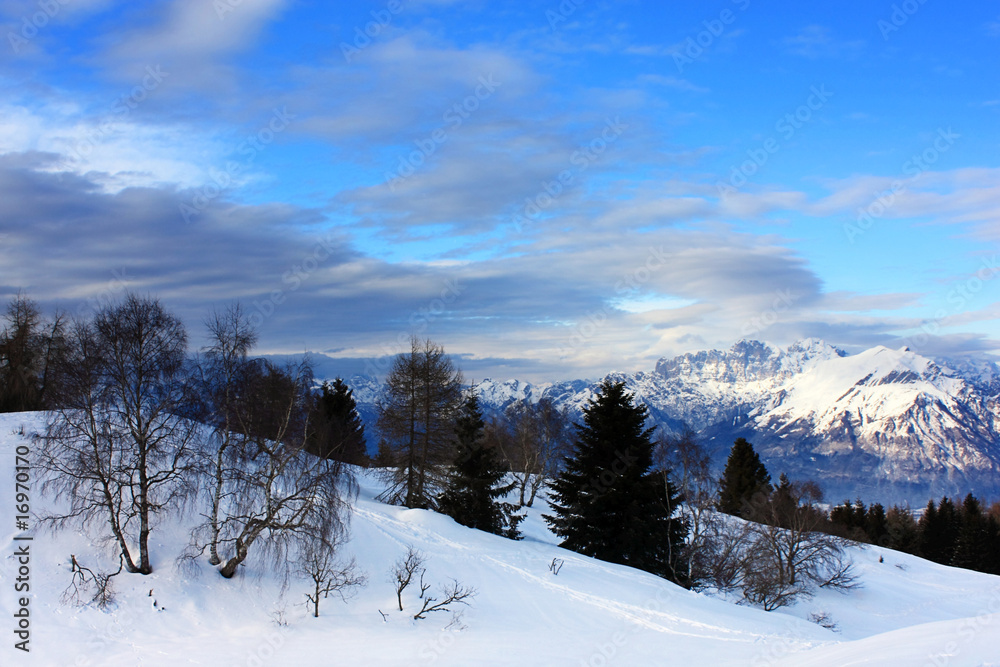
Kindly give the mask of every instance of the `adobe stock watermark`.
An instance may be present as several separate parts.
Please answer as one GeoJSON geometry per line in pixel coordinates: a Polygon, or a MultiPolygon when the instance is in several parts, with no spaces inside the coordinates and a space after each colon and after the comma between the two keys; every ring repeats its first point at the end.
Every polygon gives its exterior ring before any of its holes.
{"type": "MultiPolygon", "coordinates": [[[[589,657],[578,662],[579,667],[606,667],[610,665],[625,664],[618,660],[620,651],[626,646],[633,637],[649,627],[657,615],[669,611],[673,600],[682,588],[678,587],[664,588],[657,589],[656,595],[646,600],[641,607],[635,607],[633,611],[627,612],[632,622],[630,629],[614,632],[606,640],[595,643],[589,657]]],[[[674,619],[666,619],[668,623],[674,619]]]]}
{"type": "MultiPolygon", "coordinates": [[[[945,667],[952,664],[953,659],[961,656],[963,648],[984,632],[988,630],[995,632],[998,625],[998,612],[1000,612],[1000,588],[994,588],[990,599],[985,608],[981,609],[976,616],[962,619],[958,628],[957,637],[947,642],[940,652],[934,653],[927,656],[926,667],[945,667]]],[[[960,664],[972,664],[963,659],[960,664]]],[[[976,660],[975,664],[986,664],[976,660]]]]}
{"type": "Polygon", "coordinates": [[[118,96],[112,103],[110,109],[110,116],[88,131],[84,137],[75,141],[70,150],[73,156],[72,161],[80,162],[91,156],[95,148],[116,132],[132,112],[136,109],[170,76],[170,72],[164,72],[159,64],[155,66],[146,66],[144,75],[140,82],[125,94],[118,96]]]}
{"type": "Polygon", "coordinates": [[[219,20],[224,21],[227,14],[234,12],[239,8],[244,5],[245,0],[213,0],[213,7],[219,20]]]}
{"type": "Polygon", "coordinates": [[[923,323],[919,326],[920,332],[909,336],[902,340],[903,345],[907,346],[911,345],[920,346],[928,342],[930,336],[937,335],[948,319],[965,311],[968,305],[985,287],[987,283],[995,279],[1000,273],[1000,255],[995,253],[990,257],[984,257],[981,262],[979,268],[963,279],[952,284],[951,288],[946,296],[947,303],[952,306],[950,311],[946,308],[939,308],[930,320],[923,323]]]}
{"type": "Polygon", "coordinates": [[[910,18],[918,12],[922,5],[926,4],[927,0],[905,0],[900,3],[894,3],[892,6],[892,11],[888,20],[880,19],[877,22],[877,26],[884,40],[888,41],[891,34],[899,30],[908,22],[910,18]]]}
{"type": "MultiPolygon", "coordinates": [[[[685,66],[692,64],[704,54],[726,31],[728,26],[735,22],[737,15],[732,9],[726,8],[721,11],[717,18],[706,20],[702,22],[704,29],[687,38],[673,55],[673,59],[679,73],[683,73],[685,66]]],[[[739,11],[744,11],[750,6],[751,0],[731,0],[733,4],[738,6],[739,11]]]]}
{"type": "Polygon", "coordinates": [[[758,334],[778,322],[782,314],[788,312],[791,307],[795,303],[796,299],[791,290],[787,289],[776,291],[771,306],[763,311],[758,315],[748,320],[743,326],[741,330],[741,336],[750,336],[758,334]]]}
{"type": "MultiPolygon", "coordinates": [[[[782,143],[772,135],[763,141],[758,147],[747,149],[747,159],[731,168],[728,182],[717,181],[716,187],[720,197],[724,199],[735,193],[749,181],[782,147],[782,143]]],[[[774,128],[785,142],[790,141],[797,131],[813,120],[814,113],[823,108],[834,93],[828,90],[824,84],[810,86],[810,92],[805,101],[792,112],[786,113],[775,122],[774,128]]]]}
{"type": "Polygon", "coordinates": [[[416,149],[399,158],[395,172],[386,172],[385,179],[391,191],[416,172],[449,138],[449,132],[457,129],[478,110],[483,102],[490,98],[503,83],[495,80],[494,75],[490,73],[479,77],[472,93],[448,108],[442,116],[442,124],[423,138],[414,140],[416,149]]]}
{"type": "Polygon", "coordinates": [[[212,180],[200,188],[188,203],[179,203],[179,212],[185,223],[189,224],[216,199],[237,182],[237,177],[252,165],[258,154],[274,141],[276,136],[285,130],[296,115],[288,113],[287,107],[273,109],[271,118],[256,132],[247,136],[236,148],[236,154],[244,158],[239,161],[232,160],[227,162],[224,170],[210,169],[208,174],[212,180]]]}
{"type": "Polygon", "coordinates": [[[384,8],[370,11],[373,20],[365,23],[363,27],[357,25],[354,30],[353,39],[351,43],[343,41],[340,44],[340,50],[346,62],[351,63],[362,51],[370,46],[373,42],[390,24],[394,16],[402,12],[404,8],[403,0],[389,0],[384,8]]]}
{"type": "Polygon", "coordinates": [[[577,176],[583,173],[605,153],[609,147],[628,129],[629,125],[621,122],[619,115],[612,119],[606,119],[605,125],[598,136],[572,153],[569,161],[573,168],[563,170],[550,181],[542,181],[540,190],[534,195],[525,198],[524,203],[512,217],[511,222],[516,232],[521,233],[527,221],[537,221],[538,217],[555,202],[572,183],[577,176]]]}
{"type": "MultiPolygon", "coordinates": [[[[615,294],[620,298],[640,291],[643,285],[650,281],[655,273],[666,266],[669,257],[662,245],[658,247],[650,247],[647,257],[644,262],[625,274],[614,285],[615,294]]],[[[559,359],[565,359],[573,351],[584,347],[604,326],[607,322],[612,309],[605,304],[599,309],[589,312],[574,326],[570,335],[558,350],[559,359]]]]}
{"type": "Polygon", "coordinates": [[[16,55],[20,54],[22,48],[38,35],[40,30],[44,29],[60,12],[64,6],[70,4],[71,0],[41,0],[37,2],[38,11],[22,17],[21,26],[19,32],[8,31],[8,40],[12,50],[16,55]]]}
{"type": "Polygon", "coordinates": [[[96,295],[87,298],[78,305],[76,311],[77,317],[84,318],[90,313],[96,312],[112,302],[127,289],[128,284],[133,279],[127,275],[127,268],[123,266],[120,270],[114,269],[111,271],[112,277],[106,284],[105,288],[96,295]]]}
{"type": "Polygon", "coordinates": [[[76,667],[97,667],[105,662],[101,658],[107,655],[109,650],[126,642],[130,637],[134,637],[135,629],[135,622],[132,614],[112,614],[101,633],[93,632],[89,633],[86,646],[81,648],[74,660],[70,664],[76,667]]]}
{"type": "Polygon", "coordinates": [[[309,280],[333,253],[338,240],[334,235],[327,235],[316,242],[309,253],[299,262],[295,264],[282,274],[281,282],[284,287],[274,289],[262,300],[254,300],[252,304],[254,309],[247,318],[252,326],[257,329],[276,312],[278,306],[284,303],[288,294],[293,293],[309,280]]]}
{"type": "Polygon", "coordinates": [[[366,360],[365,365],[365,374],[377,377],[386,374],[391,367],[395,356],[410,349],[412,337],[418,337],[426,332],[432,322],[446,314],[450,307],[465,291],[465,287],[455,278],[445,279],[443,286],[438,295],[423,306],[412,312],[408,318],[409,330],[398,334],[395,341],[380,344],[381,353],[379,357],[366,360]]]}
{"type": "Polygon", "coordinates": [[[579,7],[586,3],[587,0],[562,0],[555,10],[551,9],[546,10],[545,15],[551,30],[555,31],[560,23],[566,23],[579,7]]]}
{"type": "Polygon", "coordinates": [[[950,127],[946,129],[938,128],[937,135],[931,145],[906,160],[901,167],[901,172],[907,179],[895,179],[886,190],[874,193],[875,199],[866,206],[857,208],[855,223],[844,223],[843,228],[849,243],[854,244],[857,238],[863,235],[874,226],[877,220],[881,219],[896,202],[899,194],[905,191],[909,184],[916,180],[936,163],[944,153],[948,152],[962,135],[956,133],[950,127]]]}

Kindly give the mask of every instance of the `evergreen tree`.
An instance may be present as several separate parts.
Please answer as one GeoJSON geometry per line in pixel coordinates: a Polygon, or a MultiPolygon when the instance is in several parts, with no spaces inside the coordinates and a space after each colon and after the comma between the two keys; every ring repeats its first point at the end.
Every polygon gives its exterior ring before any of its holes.
{"type": "Polygon", "coordinates": [[[920,536],[920,555],[929,560],[946,565],[951,564],[960,527],[960,516],[952,501],[945,496],[936,507],[932,499],[919,522],[920,536]]]}
{"type": "Polygon", "coordinates": [[[887,537],[885,546],[891,549],[912,554],[919,553],[919,531],[917,523],[908,508],[900,507],[895,505],[886,512],[887,537]]]}
{"type": "Polygon", "coordinates": [[[799,510],[799,503],[792,485],[786,474],[782,473],[779,478],[779,486],[773,490],[770,500],[770,506],[765,513],[755,512],[746,518],[776,525],[787,529],[796,516],[799,510]],[[767,521],[762,520],[766,517],[767,521]]]}
{"type": "Polygon", "coordinates": [[[986,516],[986,539],[988,555],[984,564],[983,571],[991,574],[1000,575],[1000,521],[991,513],[986,516]]]}
{"type": "Polygon", "coordinates": [[[868,541],[873,544],[881,546],[886,546],[889,538],[889,528],[887,516],[884,506],[879,503],[873,503],[868,509],[865,521],[865,531],[868,536],[868,541]]]}
{"type": "Polygon", "coordinates": [[[761,504],[771,492],[770,476],[751,444],[745,438],[737,438],[727,460],[723,475],[720,481],[719,502],[718,508],[721,512],[748,519],[751,514],[754,503],[761,504]]]}
{"type": "Polygon", "coordinates": [[[316,437],[312,446],[314,453],[325,458],[330,458],[352,464],[363,465],[368,462],[363,423],[357,411],[357,406],[353,396],[353,392],[342,379],[336,378],[332,386],[325,381],[321,386],[317,402],[316,437]]]}
{"type": "Polygon", "coordinates": [[[484,446],[483,438],[484,424],[477,397],[474,393],[470,393],[463,405],[456,423],[457,448],[456,457],[449,476],[447,487],[438,499],[438,510],[450,516],[462,525],[514,539],[521,539],[517,526],[524,517],[516,514],[516,505],[499,500],[516,487],[514,482],[503,484],[507,471],[495,447],[484,446]]]}
{"type": "Polygon", "coordinates": [[[936,562],[942,562],[941,552],[942,536],[941,524],[939,520],[936,504],[932,498],[928,503],[918,522],[919,538],[919,555],[924,558],[936,562]]]}
{"type": "Polygon", "coordinates": [[[644,428],[648,409],[643,405],[633,405],[633,395],[626,393],[624,384],[604,380],[597,397],[584,408],[583,424],[576,426],[577,435],[572,454],[566,458],[564,469],[552,484],[551,502],[554,514],[545,518],[552,530],[563,539],[560,546],[606,561],[630,565],[678,582],[684,570],[680,555],[688,529],[685,520],[674,516],[680,500],[677,490],[661,471],[652,471],[652,428],[644,428]]]}
{"type": "Polygon", "coordinates": [[[953,566],[982,571],[986,571],[990,557],[990,537],[988,531],[987,519],[978,500],[973,494],[969,492],[962,504],[960,525],[951,562],[953,566]]]}

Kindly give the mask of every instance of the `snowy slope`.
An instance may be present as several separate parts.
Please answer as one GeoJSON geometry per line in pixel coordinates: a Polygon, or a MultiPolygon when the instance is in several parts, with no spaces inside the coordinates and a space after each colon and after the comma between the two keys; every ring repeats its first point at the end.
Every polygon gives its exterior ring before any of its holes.
{"type": "MultiPolygon", "coordinates": [[[[320,619],[311,618],[303,605],[306,582],[292,577],[286,584],[266,565],[251,562],[236,580],[226,581],[202,563],[193,570],[178,569],[174,559],[185,545],[188,520],[169,520],[153,532],[154,574],[118,576],[118,601],[110,611],[68,606],[58,600],[69,579],[69,554],[92,566],[102,561],[91,537],[71,531],[58,534],[36,533],[32,545],[31,654],[14,651],[8,628],[0,656],[2,665],[627,665],[744,665],[799,664],[832,665],[855,664],[901,665],[924,664],[911,658],[945,650],[950,639],[963,642],[948,665],[976,665],[999,659],[995,617],[982,617],[1000,604],[1000,578],[935,565],[912,557],[874,548],[856,552],[864,588],[846,595],[825,592],[784,612],[768,613],[681,589],[646,573],[589,559],[558,548],[541,519],[542,507],[533,508],[524,524],[526,540],[515,542],[461,527],[448,518],[426,511],[386,506],[373,500],[381,487],[375,478],[365,475],[354,508],[351,538],[344,555],[354,555],[369,576],[369,586],[345,604],[333,598],[323,602],[320,619]],[[427,555],[427,581],[443,584],[453,577],[479,592],[455,624],[452,614],[438,614],[418,622],[410,618],[417,594],[405,596],[406,613],[398,611],[387,573],[409,544],[427,555]],[[813,613],[824,613],[839,626],[833,631],[805,620],[813,613]],[[557,576],[547,569],[554,557],[566,561],[557,576]]],[[[0,615],[10,625],[14,606],[13,525],[0,530],[0,615]]],[[[13,471],[15,446],[31,443],[14,433],[23,423],[29,430],[39,422],[36,414],[0,415],[0,466],[13,471]]],[[[12,475],[0,474],[0,498],[13,498],[12,475]]],[[[33,493],[35,510],[46,504],[33,493]]]]}

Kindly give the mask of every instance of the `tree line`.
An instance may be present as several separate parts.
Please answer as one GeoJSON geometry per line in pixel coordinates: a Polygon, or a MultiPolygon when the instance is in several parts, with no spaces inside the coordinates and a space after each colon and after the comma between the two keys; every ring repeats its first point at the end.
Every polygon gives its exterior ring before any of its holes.
{"type": "Polygon", "coordinates": [[[942,564],[1000,575],[1000,503],[994,503],[988,508],[970,492],[960,504],[945,496],[937,502],[930,500],[917,520],[909,507],[894,505],[887,510],[878,502],[867,506],[859,499],[852,503],[845,501],[830,510],[831,531],[862,543],[873,544],[908,553],[942,564]]]}

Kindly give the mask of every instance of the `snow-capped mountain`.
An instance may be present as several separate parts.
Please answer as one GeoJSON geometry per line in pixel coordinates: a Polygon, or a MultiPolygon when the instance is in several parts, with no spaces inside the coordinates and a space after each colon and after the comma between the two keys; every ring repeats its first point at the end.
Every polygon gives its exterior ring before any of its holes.
{"type": "MultiPolygon", "coordinates": [[[[990,362],[953,362],[932,360],[906,349],[892,350],[881,346],[851,355],[818,339],[804,339],[784,349],[748,339],[737,343],[728,351],[708,350],[660,360],[652,371],[609,374],[610,379],[623,381],[649,409],[653,421],[672,432],[687,424],[698,432],[720,467],[735,437],[745,437],[753,443],[775,479],[783,471],[794,479],[814,479],[821,482],[831,502],[859,496],[866,500],[926,502],[931,496],[975,494],[989,499],[1000,491],[1000,367],[990,362]]],[[[538,385],[512,380],[499,382],[486,379],[475,385],[484,408],[498,412],[515,401],[549,399],[577,415],[594,393],[598,382],[577,381],[538,385]]],[[[373,393],[370,380],[355,378],[366,386],[354,394],[361,404],[373,393]]]]}

